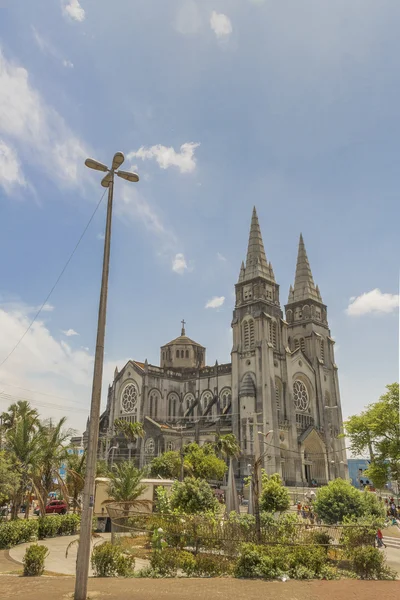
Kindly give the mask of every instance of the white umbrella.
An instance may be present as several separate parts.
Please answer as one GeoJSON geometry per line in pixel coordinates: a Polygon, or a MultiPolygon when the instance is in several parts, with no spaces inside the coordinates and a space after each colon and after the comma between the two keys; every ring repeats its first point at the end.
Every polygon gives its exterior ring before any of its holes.
{"type": "Polygon", "coordinates": [[[239,513],[239,505],[238,498],[235,481],[233,467],[233,461],[231,457],[229,466],[228,477],[228,485],[226,491],[226,511],[228,515],[233,511],[239,513]]]}

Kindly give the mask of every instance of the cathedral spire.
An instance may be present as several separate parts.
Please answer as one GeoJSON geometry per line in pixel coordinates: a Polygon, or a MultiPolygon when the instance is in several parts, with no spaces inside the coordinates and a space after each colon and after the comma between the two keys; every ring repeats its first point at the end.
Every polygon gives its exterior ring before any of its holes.
{"type": "Polygon", "coordinates": [[[300,234],[295,279],[294,288],[290,287],[288,303],[310,299],[312,299],[318,302],[323,302],[317,285],[316,288],[313,278],[305,247],[302,234],[300,234]]]}
{"type": "Polygon", "coordinates": [[[274,276],[271,264],[267,260],[265,252],[256,210],[254,206],[252,215],[248,246],[245,270],[243,280],[249,280],[260,276],[274,281],[274,276]]]}

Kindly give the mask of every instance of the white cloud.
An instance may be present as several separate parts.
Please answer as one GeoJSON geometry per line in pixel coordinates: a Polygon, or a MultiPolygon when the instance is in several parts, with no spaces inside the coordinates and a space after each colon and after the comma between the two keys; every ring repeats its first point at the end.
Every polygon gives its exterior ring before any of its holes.
{"type": "Polygon", "coordinates": [[[64,120],[53,108],[47,105],[39,93],[31,86],[27,70],[7,60],[0,49],[0,133],[10,138],[17,144],[22,158],[26,154],[30,162],[39,166],[46,172],[48,176],[62,186],[76,186],[81,185],[83,181],[89,181],[84,165],[84,159],[90,154],[80,139],[69,129],[64,120]]]}
{"type": "MultiPolygon", "coordinates": [[[[66,414],[68,418],[68,426],[77,428],[82,433],[89,411],[94,358],[87,348],[72,349],[66,342],[55,340],[43,319],[36,321],[19,346],[2,367],[0,373],[0,412],[7,409],[10,404],[20,399],[26,399],[36,407],[44,418],[59,418],[66,414]]],[[[14,304],[0,305],[0,362],[7,356],[26,330],[31,320],[31,307],[24,305],[21,301],[14,304]]],[[[102,398],[104,407],[106,401],[108,384],[113,380],[113,372],[117,363],[119,368],[126,363],[127,359],[118,360],[114,359],[105,362],[104,368],[102,398]]]]}
{"type": "Polygon", "coordinates": [[[67,330],[62,330],[62,332],[65,336],[69,337],[74,336],[76,336],[80,334],[73,329],[71,328],[67,330]]]}
{"type": "Polygon", "coordinates": [[[218,39],[226,39],[232,32],[232,25],[230,20],[228,16],[222,13],[218,13],[215,11],[213,11],[210,18],[210,25],[212,29],[215,33],[218,39]]]}
{"type": "Polygon", "coordinates": [[[99,240],[103,241],[105,238],[105,234],[102,232],[101,232],[97,234],[96,238],[99,240]]]}
{"type": "MultiPolygon", "coordinates": [[[[54,306],[50,304],[44,304],[42,308],[41,306],[41,312],[50,312],[54,311],[54,306]]],[[[38,308],[34,310],[36,311],[39,310],[40,307],[37,307],[38,308]]]]}
{"type": "Polygon", "coordinates": [[[194,154],[196,148],[201,144],[192,142],[188,142],[181,145],[179,152],[176,152],[173,147],[168,147],[158,144],[149,148],[141,147],[139,150],[130,152],[127,156],[128,159],[139,158],[143,160],[150,159],[155,159],[162,170],[173,166],[177,167],[181,173],[191,172],[195,170],[196,166],[196,162],[194,154]]]}
{"type": "Polygon", "coordinates": [[[218,260],[222,262],[226,262],[227,260],[225,256],[218,252],[217,255],[218,260]]]}
{"type": "Polygon", "coordinates": [[[15,186],[19,186],[26,187],[26,182],[20,164],[17,153],[12,147],[2,140],[0,138],[0,184],[8,195],[11,193],[15,186]]]}
{"type": "Polygon", "coordinates": [[[187,270],[188,270],[188,266],[183,253],[177,253],[173,259],[172,268],[173,271],[181,275],[187,270]]]}
{"type": "Polygon", "coordinates": [[[220,297],[216,296],[215,296],[206,303],[205,308],[219,308],[223,305],[225,301],[225,297],[223,296],[220,297]]]}
{"type": "Polygon", "coordinates": [[[347,314],[351,316],[359,316],[372,313],[389,313],[395,311],[399,306],[399,295],[388,293],[383,293],[378,289],[374,289],[357,297],[353,297],[350,299],[350,303],[346,310],[347,314]]]}
{"type": "Polygon", "coordinates": [[[72,19],[76,21],[81,22],[85,19],[85,11],[80,4],[78,0],[62,0],[62,11],[64,16],[72,19]]]}
{"type": "Polygon", "coordinates": [[[64,67],[72,69],[73,67],[74,69],[74,65],[71,61],[64,59],[62,64],[63,64],[64,67]]]}

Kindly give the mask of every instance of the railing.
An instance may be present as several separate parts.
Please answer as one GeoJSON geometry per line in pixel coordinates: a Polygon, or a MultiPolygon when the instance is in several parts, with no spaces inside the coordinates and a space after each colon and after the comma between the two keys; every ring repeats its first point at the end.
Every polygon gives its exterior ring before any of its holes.
{"type": "Polygon", "coordinates": [[[312,416],[305,414],[300,413],[296,413],[296,426],[298,430],[305,431],[309,427],[314,424],[314,419],[312,416]]]}

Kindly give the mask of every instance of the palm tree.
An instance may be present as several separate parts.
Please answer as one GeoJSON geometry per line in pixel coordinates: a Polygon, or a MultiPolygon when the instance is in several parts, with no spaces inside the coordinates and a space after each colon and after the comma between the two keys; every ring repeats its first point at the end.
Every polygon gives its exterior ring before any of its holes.
{"type": "Polygon", "coordinates": [[[26,419],[31,420],[32,424],[38,422],[38,411],[30,406],[29,402],[25,400],[21,400],[16,403],[10,405],[7,412],[3,412],[1,416],[4,429],[6,432],[13,428],[18,421],[22,419],[26,419]]]}
{"type": "Polygon", "coordinates": [[[239,444],[235,435],[233,434],[226,434],[224,435],[218,435],[216,440],[213,445],[215,451],[217,455],[221,457],[232,458],[238,458],[241,452],[239,444]]]}
{"type": "Polygon", "coordinates": [[[75,513],[77,508],[80,509],[79,497],[83,490],[86,465],[86,451],[81,455],[74,453],[68,454],[66,469],[66,483],[69,495],[72,499],[73,505],[73,512],[75,513]]]}
{"type": "MultiPolygon", "coordinates": [[[[11,419],[6,435],[6,447],[10,454],[15,471],[20,474],[20,483],[17,489],[12,510],[12,518],[17,519],[19,508],[24,499],[26,493],[37,465],[40,443],[39,436],[37,435],[38,423],[35,416],[26,412],[22,415],[11,419]]],[[[27,519],[29,515],[27,508],[25,515],[27,519]]]]}
{"type": "Polygon", "coordinates": [[[66,417],[62,417],[57,424],[53,426],[51,421],[39,424],[37,437],[39,441],[39,448],[35,471],[32,479],[34,488],[38,497],[41,513],[45,513],[46,504],[48,496],[54,485],[54,481],[57,481],[58,486],[66,500],[68,499],[68,490],[60,474],[60,466],[68,460],[68,451],[67,442],[73,433],[73,430],[64,430],[63,427],[66,421],[66,417]]]}
{"type": "Polygon", "coordinates": [[[121,419],[117,419],[114,424],[117,431],[123,434],[128,443],[129,461],[131,461],[131,453],[132,447],[138,438],[143,438],[145,434],[143,423],[137,422],[132,423],[121,419]]]}
{"type": "Polygon", "coordinates": [[[110,480],[108,488],[109,499],[104,503],[117,502],[122,502],[125,506],[126,513],[128,513],[130,508],[136,509],[147,508],[151,505],[151,501],[139,498],[147,488],[147,484],[140,483],[145,474],[144,470],[137,469],[132,462],[124,461],[118,464],[114,464],[110,476],[110,480]]]}

